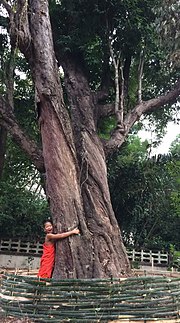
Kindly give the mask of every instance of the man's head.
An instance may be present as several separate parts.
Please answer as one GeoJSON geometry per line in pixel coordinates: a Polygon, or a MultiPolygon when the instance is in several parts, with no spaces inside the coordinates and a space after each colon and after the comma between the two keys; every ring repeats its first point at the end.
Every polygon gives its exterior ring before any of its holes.
{"type": "Polygon", "coordinates": [[[47,233],[52,233],[53,231],[53,227],[52,222],[48,220],[49,221],[45,221],[44,226],[44,231],[47,233]]]}

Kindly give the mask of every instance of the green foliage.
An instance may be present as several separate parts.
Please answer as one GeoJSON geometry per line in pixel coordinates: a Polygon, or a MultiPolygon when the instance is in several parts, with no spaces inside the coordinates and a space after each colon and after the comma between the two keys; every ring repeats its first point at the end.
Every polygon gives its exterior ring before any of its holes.
{"type": "Polygon", "coordinates": [[[99,135],[101,138],[105,139],[109,139],[112,131],[113,131],[114,127],[115,127],[116,123],[115,117],[106,117],[108,118],[104,118],[99,121],[98,129],[99,135]]]}
{"type": "Polygon", "coordinates": [[[15,188],[13,184],[2,182],[0,186],[0,235],[2,239],[9,239],[7,238],[17,239],[18,238],[26,240],[31,241],[39,240],[42,236],[43,232],[42,227],[43,220],[47,218],[49,214],[47,203],[44,199],[39,197],[32,192],[28,191],[28,189],[15,188]]]}
{"type": "Polygon", "coordinates": [[[157,10],[158,14],[157,19],[157,31],[158,31],[161,42],[162,45],[167,54],[167,63],[171,64],[173,68],[175,68],[180,67],[180,33],[179,35],[180,24],[179,15],[180,5],[179,1],[175,0],[163,0],[161,5],[157,10]]]}
{"type": "Polygon", "coordinates": [[[34,101],[34,87],[28,66],[25,60],[22,56],[16,56],[15,59],[16,66],[14,79],[15,83],[14,94],[14,112],[20,126],[27,134],[28,132],[29,137],[37,141],[38,144],[40,144],[40,134],[37,119],[37,113],[34,101]]]}
{"type": "MultiPolygon", "coordinates": [[[[162,25],[165,18],[161,9],[164,0],[158,2],[154,0],[146,1],[138,0],[134,1],[130,0],[122,1],[113,0],[100,2],[95,0],[87,1],[78,0],[64,1],[60,1],[50,0],[50,10],[54,41],[56,52],[60,52],[60,56],[63,57],[63,53],[71,53],[86,74],[90,85],[93,90],[99,89],[104,85],[108,87],[109,95],[108,102],[114,101],[114,70],[110,56],[108,38],[111,37],[113,49],[116,56],[121,52],[122,63],[128,58],[131,62],[130,70],[128,80],[128,93],[126,99],[125,113],[134,107],[137,102],[138,68],[141,50],[144,49],[145,57],[143,79],[143,101],[162,94],[172,86],[179,75],[179,71],[166,64],[167,52],[164,46],[160,46],[159,32],[157,34],[157,26],[160,20],[162,25]]],[[[152,114],[148,116],[150,122],[155,124],[155,128],[161,133],[164,126],[166,126],[176,108],[175,104],[170,110],[169,106],[164,109],[160,109],[152,114]]],[[[170,11],[168,20],[170,19],[172,11],[170,11]]],[[[98,131],[102,134],[102,128],[98,131]]]]}
{"type": "Polygon", "coordinates": [[[103,40],[107,39],[107,31],[113,34],[116,30],[115,42],[118,49],[120,44],[125,44],[134,50],[142,36],[148,37],[149,21],[152,21],[155,17],[152,8],[157,2],[153,0],[149,1],[119,1],[115,0],[111,1],[97,2],[96,0],[86,1],[73,0],[69,1],[61,1],[58,6],[55,1],[51,0],[50,3],[50,11],[53,18],[52,23],[54,31],[59,32],[59,43],[67,50],[81,49],[88,44],[90,40],[94,40],[98,36],[103,40]]]}
{"type": "Polygon", "coordinates": [[[176,250],[174,245],[170,244],[169,250],[170,254],[170,262],[169,269],[172,269],[172,267],[176,268],[179,272],[180,270],[180,251],[178,251],[176,250]]]}
{"type": "Polygon", "coordinates": [[[7,145],[6,155],[2,181],[6,182],[10,182],[14,187],[15,188],[22,188],[27,186],[31,187],[33,185],[39,185],[40,180],[38,172],[35,169],[31,162],[27,157],[23,151],[13,142],[12,142],[11,138],[8,138],[7,145]]]}
{"type": "Polygon", "coordinates": [[[2,239],[6,239],[10,238],[14,239],[18,238],[31,241],[41,239],[43,234],[42,223],[50,214],[48,205],[45,199],[41,185],[41,181],[38,173],[26,156],[20,149],[20,148],[13,143],[8,137],[5,165],[2,178],[0,184],[0,234],[2,239]]]}
{"type": "Polygon", "coordinates": [[[171,244],[176,245],[176,248],[179,248],[179,234],[180,226],[179,216],[176,207],[176,202],[172,203],[174,194],[178,194],[178,189],[176,181],[179,167],[178,160],[172,156],[160,155],[149,159],[146,151],[147,143],[142,143],[135,137],[131,137],[130,144],[126,143],[123,148],[116,156],[112,156],[109,162],[109,182],[112,202],[115,213],[123,233],[123,237],[127,245],[152,249],[160,249],[167,248],[171,244]],[[168,170],[170,166],[175,169],[177,171],[173,173],[168,170]]]}
{"type": "Polygon", "coordinates": [[[178,156],[176,157],[180,156],[180,133],[179,136],[178,134],[176,138],[171,144],[170,150],[171,154],[173,154],[174,156],[178,156]]]}
{"type": "Polygon", "coordinates": [[[176,161],[176,163],[170,163],[167,165],[168,171],[168,172],[174,179],[174,184],[175,188],[171,193],[171,204],[173,207],[175,211],[180,220],[180,179],[179,172],[180,174],[180,135],[178,135],[174,141],[172,143],[170,148],[170,152],[176,161]]]}
{"type": "Polygon", "coordinates": [[[50,215],[48,204],[43,195],[39,174],[23,152],[8,137],[5,165],[2,178],[0,184],[0,235],[2,239],[6,239],[10,238],[14,239],[18,238],[31,241],[40,239],[43,233],[42,226],[43,221],[50,215]]]}

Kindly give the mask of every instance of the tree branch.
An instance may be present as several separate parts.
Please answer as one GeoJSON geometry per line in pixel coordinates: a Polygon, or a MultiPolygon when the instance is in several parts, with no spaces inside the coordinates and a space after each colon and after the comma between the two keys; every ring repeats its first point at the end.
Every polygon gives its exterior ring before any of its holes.
{"type": "Polygon", "coordinates": [[[17,122],[10,106],[4,99],[1,95],[0,98],[0,123],[3,127],[7,129],[8,131],[12,136],[14,141],[18,144],[31,160],[32,162],[40,173],[44,173],[45,172],[44,167],[44,162],[41,149],[38,148],[35,142],[28,137],[22,130],[19,126],[17,122]]]}
{"type": "Polygon", "coordinates": [[[142,50],[140,54],[140,59],[138,69],[138,103],[141,103],[142,101],[142,78],[143,74],[144,58],[144,50],[142,50]]]}
{"type": "Polygon", "coordinates": [[[154,98],[144,102],[142,102],[135,107],[131,112],[129,112],[124,120],[124,131],[122,131],[122,129],[117,127],[114,131],[111,137],[108,141],[103,141],[106,155],[110,154],[121,146],[129,132],[129,131],[134,124],[141,116],[142,115],[147,113],[148,112],[152,112],[158,109],[163,108],[163,106],[167,104],[171,104],[175,103],[180,95],[180,80],[178,80],[175,86],[172,90],[165,94],[156,98],[154,98]]]}
{"type": "Polygon", "coordinates": [[[18,0],[14,11],[9,12],[9,31],[11,43],[12,48],[17,49],[15,48],[19,48],[20,50],[27,58],[30,57],[31,49],[30,51],[31,41],[31,36],[29,28],[28,11],[28,2],[25,0],[18,0]]]}
{"type": "Polygon", "coordinates": [[[121,62],[120,68],[121,82],[121,86],[120,101],[120,105],[119,109],[120,111],[119,110],[120,116],[120,124],[123,125],[124,113],[124,81],[123,66],[123,62],[121,62]]]}
{"type": "MultiPolygon", "coordinates": [[[[1,63],[2,71],[4,71],[2,74],[2,83],[4,83],[6,87],[6,100],[9,105],[10,105],[12,110],[14,110],[14,102],[13,98],[14,86],[14,80],[13,76],[14,70],[14,50],[11,48],[10,58],[6,57],[5,62],[2,56],[1,63]]],[[[6,144],[8,133],[6,128],[2,126],[0,126],[0,178],[2,175],[3,169],[5,161],[6,148],[6,144]]]]}
{"type": "Polygon", "coordinates": [[[2,58],[2,68],[4,71],[4,81],[6,88],[6,99],[12,110],[14,110],[14,97],[13,99],[14,93],[14,75],[15,65],[14,63],[15,59],[15,55],[14,50],[12,47],[9,56],[9,58],[7,57],[4,62],[2,58]]]}
{"type": "MultiPolygon", "coordinates": [[[[120,51],[117,56],[116,58],[115,56],[111,42],[111,38],[109,36],[109,47],[110,53],[114,68],[115,74],[115,109],[115,113],[117,120],[117,122],[118,124],[122,124],[123,120],[122,119],[122,113],[123,111],[122,106],[122,102],[120,97],[119,88],[120,88],[119,83],[119,72],[120,56],[120,51]],[[121,107],[120,105],[121,102],[121,107]]],[[[122,79],[123,78],[122,76],[122,72],[121,75],[122,79]]],[[[122,66],[120,67],[121,69],[122,67],[122,66]]],[[[121,93],[122,95],[122,90],[121,93]]]]}
{"type": "Polygon", "coordinates": [[[123,70],[124,84],[124,96],[126,99],[128,95],[129,85],[129,77],[130,73],[131,59],[131,55],[128,53],[125,59],[124,64],[123,70]]]}
{"type": "Polygon", "coordinates": [[[163,108],[163,106],[167,104],[171,104],[176,103],[178,98],[180,94],[180,78],[176,83],[173,89],[167,93],[156,98],[151,99],[147,101],[142,102],[142,103],[137,105],[132,112],[133,115],[135,113],[137,116],[137,118],[134,122],[133,119],[135,118],[132,118],[131,113],[127,115],[126,119],[126,123],[131,121],[130,120],[132,119],[132,126],[136,120],[143,114],[147,114],[146,113],[155,111],[157,109],[163,108]]]}

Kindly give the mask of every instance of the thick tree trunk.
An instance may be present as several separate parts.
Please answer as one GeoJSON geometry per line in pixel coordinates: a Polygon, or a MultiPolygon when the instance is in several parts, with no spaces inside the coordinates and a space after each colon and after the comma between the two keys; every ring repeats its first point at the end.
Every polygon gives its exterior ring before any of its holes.
{"type": "Polygon", "coordinates": [[[111,204],[109,190],[107,180],[107,173],[106,164],[103,146],[97,134],[95,112],[95,107],[93,101],[93,96],[90,91],[86,77],[78,67],[78,63],[72,57],[66,58],[63,64],[65,75],[65,82],[71,109],[73,131],[80,171],[80,186],[83,203],[84,213],[86,225],[88,230],[91,234],[91,247],[90,251],[93,255],[92,261],[89,265],[89,277],[108,277],[113,276],[117,277],[124,273],[129,272],[129,263],[122,240],[121,235],[111,204]]]}
{"type": "MultiPolygon", "coordinates": [[[[46,172],[46,193],[49,202],[54,224],[58,232],[67,231],[70,227],[78,225],[82,216],[81,198],[79,188],[78,169],[69,116],[63,102],[63,97],[61,85],[59,79],[58,69],[53,48],[52,37],[48,9],[48,2],[31,0],[31,15],[29,20],[33,50],[29,60],[31,67],[37,95],[37,104],[40,116],[39,121],[41,131],[42,139],[44,161],[46,172]]],[[[78,249],[80,254],[85,252],[88,260],[87,236],[82,237],[83,245],[78,236],[73,236],[69,238],[61,240],[57,245],[56,256],[56,263],[54,273],[54,277],[69,277],[84,276],[83,268],[78,267],[78,249]]]]}

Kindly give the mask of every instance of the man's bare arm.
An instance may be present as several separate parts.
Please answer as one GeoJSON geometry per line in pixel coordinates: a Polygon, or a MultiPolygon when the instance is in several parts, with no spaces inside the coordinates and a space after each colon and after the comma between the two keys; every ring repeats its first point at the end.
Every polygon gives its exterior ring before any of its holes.
{"type": "Polygon", "coordinates": [[[78,235],[80,233],[79,229],[75,228],[77,229],[73,229],[73,230],[61,233],[54,234],[52,233],[48,233],[47,235],[47,239],[50,240],[56,240],[65,238],[75,234],[76,235],[78,235]]]}

